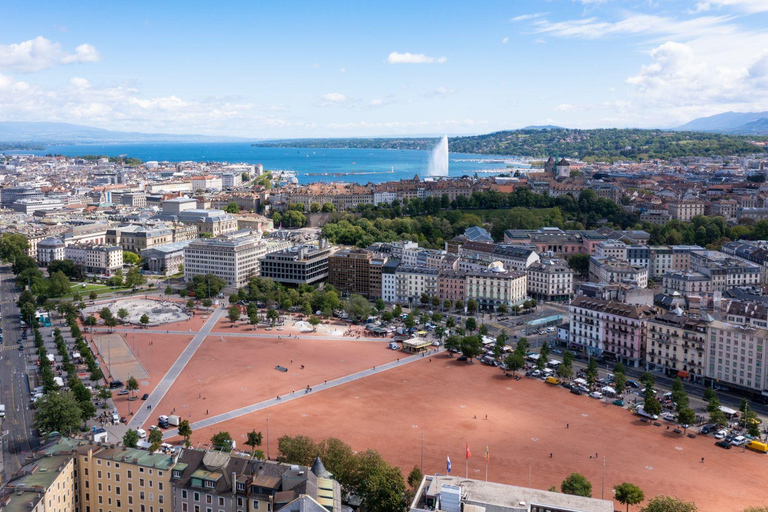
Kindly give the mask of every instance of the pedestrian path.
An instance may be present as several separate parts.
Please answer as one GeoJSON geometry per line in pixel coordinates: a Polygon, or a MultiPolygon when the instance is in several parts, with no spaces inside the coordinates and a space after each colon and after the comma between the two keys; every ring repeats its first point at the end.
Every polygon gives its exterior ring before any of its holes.
{"type": "Polygon", "coordinates": [[[224,313],[225,309],[219,307],[210,317],[175,362],[152,392],[141,408],[137,411],[128,423],[129,428],[134,428],[139,427],[146,422],[152,413],[152,409],[157,406],[175,381],[221,317],[224,313]]]}
{"type": "MultiPolygon", "coordinates": [[[[293,338],[305,341],[316,340],[341,340],[362,341],[391,342],[393,338],[379,337],[365,337],[334,335],[315,335],[309,336],[281,334],[281,331],[267,333],[263,334],[259,333],[235,332],[225,332],[211,331],[206,334],[213,336],[247,338],[268,339],[272,340],[277,339],[288,339],[293,338]]],[[[141,330],[141,332],[166,334],[173,335],[189,335],[193,331],[171,330],[167,331],[155,329],[141,330]]],[[[94,332],[113,333],[137,333],[136,329],[120,329],[94,328],[94,332]]]]}
{"type": "MultiPolygon", "coordinates": [[[[206,418],[190,425],[193,431],[231,420],[255,412],[269,408],[273,406],[310,396],[315,393],[320,392],[358,380],[423,359],[428,356],[433,357],[443,352],[441,347],[430,353],[420,354],[407,357],[329,381],[312,386],[310,386],[311,392],[307,393],[303,390],[283,395],[224,413],[206,418]]],[[[164,431],[164,439],[172,438],[178,435],[178,429],[164,431]]]]}

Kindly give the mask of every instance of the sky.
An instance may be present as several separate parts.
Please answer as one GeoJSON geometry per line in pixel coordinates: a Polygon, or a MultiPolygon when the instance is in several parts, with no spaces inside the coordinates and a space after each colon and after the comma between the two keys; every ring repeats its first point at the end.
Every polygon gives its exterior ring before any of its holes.
{"type": "Polygon", "coordinates": [[[0,121],[54,121],[127,131],[221,135],[268,139],[308,137],[358,137],[399,135],[475,134],[547,124],[576,128],[635,127],[675,127],[692,119],[728,111],[768,111],[768,0],[471,0],[362,2],[358,1],[148,1],[80,2],[4,0],[0,33],[0,121]]]}

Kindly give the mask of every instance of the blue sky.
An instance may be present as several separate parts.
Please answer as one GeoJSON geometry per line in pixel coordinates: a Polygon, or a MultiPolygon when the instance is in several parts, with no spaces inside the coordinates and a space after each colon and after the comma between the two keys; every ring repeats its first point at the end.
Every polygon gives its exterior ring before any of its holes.
{"type": "Polygon", "coordinates": [[[483,133],[535,124],[555,124],[571,127],[670,127],[700,116],[729,111],[768,111],[768,0],[535,0],[418,2],[414,1],[198,2],[194,1],[30,2],[5,0],[0,38],[0,120],[69,122],[111,129],[151,132],[196,133],[266,138],[483,133]]]}

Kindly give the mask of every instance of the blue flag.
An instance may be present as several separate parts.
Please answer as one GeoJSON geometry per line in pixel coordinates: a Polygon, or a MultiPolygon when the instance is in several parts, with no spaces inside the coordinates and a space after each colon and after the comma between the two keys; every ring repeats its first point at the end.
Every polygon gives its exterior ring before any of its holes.
{"type": "Polygon", "coordinates": [[[449,457],[448,455],[446,456],[447,460],[447,473],[450,474],[451,470],[451,462],[449,457]]]}

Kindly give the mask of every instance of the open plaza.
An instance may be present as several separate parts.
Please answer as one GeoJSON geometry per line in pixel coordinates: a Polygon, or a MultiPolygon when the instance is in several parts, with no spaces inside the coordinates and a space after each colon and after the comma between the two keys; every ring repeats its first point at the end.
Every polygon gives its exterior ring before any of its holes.
{"type": "MultiPolygon", "coordinates": [[[[512,379],[498,368],[462,362],[437,349],[414,355],[387,349],[391,338],[369,338],[361,328],[334,321],[311,328],[293,317],[283,317],[280,326],[268,327],[229,322],[221,307],[196,313],[187,320],[143,329],[127,326],[110,333],[97,327],[93,342],[105,364],[112,356],[110,371],[115,379],[126,379],[128,367],[140,381],[138,396],[148,395],[147,400],[130,401],[128,396],[115,396],[115,405],[131,427],[149,429],[160,415],[176,414],[192,423],[192,445],[207,445],[213,433],[228,430],[241,447],[247,432],[255,429],[265,434],[263,449],[272,459],[278,455],[277,440],[281,435],[308,435],[316,439],[339,437],[357,450],[376,449],[405,472],[422,463],[425,474],[445,472],[446,455],[454,462],[452,474],[484,479],[487,472],[490,481],[547,489],[575,471],[583,474],[593,483],[593,496],[611,499],[613,486],[629,480],[652,494],[669,494],[698,503],[699,510],[724,510],[734,503],[764,505],[762,499],[750,491],[761,485],[765,455],[739,449],[725,450],[715,447],[710,437],[688,438],[665,427],[642,422],[628,411],[608,402],[570,394],[567,390],[532,378],[512,379]],[[723,479],[723,468],[739,468],[739,479],[723,479]],[[464,458],[467,443],[473,456],[464,458]]],[[[181,442],[174,430],[167,430],[166,439],[181,442]]]]}

